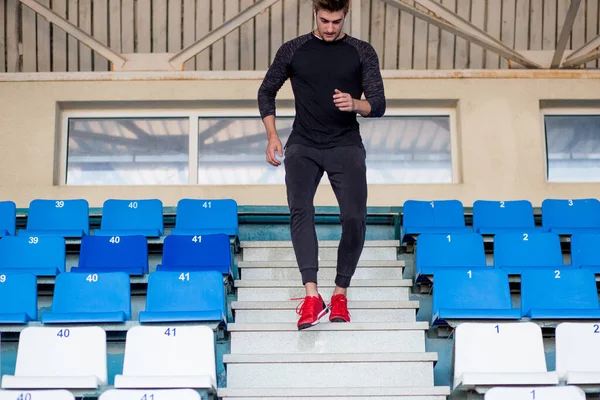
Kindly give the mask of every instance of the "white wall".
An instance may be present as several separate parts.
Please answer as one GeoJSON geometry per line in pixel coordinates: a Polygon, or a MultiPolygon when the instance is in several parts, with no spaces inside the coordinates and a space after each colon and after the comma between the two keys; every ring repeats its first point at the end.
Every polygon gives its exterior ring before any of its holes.
{"type": "MultiPolygon", "coordinates": [[[[369,187],[369,205],[401,205],[405,199],[458,198],[468,205],[478,198],[501,199],[525,198],[537,205],[546,197],[600,197],[600,184],[554,184],[545,181],[545,152],[540,110],[541,101],[597,99],[600,88],[600,73],[571,71],[493,71],[405,72],[385,72],[386,95],[390,102],[398,101],[419,106],[421,100],[436,100],[457,103],[459,184],[375,185],[369,187]]],[[[110,74],[56,75],[0,74],[0,198],[14,200],[19,207],[26,207],[33,198],[87,198],[92,206],[100,206],[108,197],[133,198],[158,197],[167,205],[174,205],[181,197],[233,197],[242,205],[286,205],[285,188],[281,186],[256,186],[96,187],[59,186],[54,184],[59,155],[57,139],[60,135],[57,128],[60,105],[66,102],[86,102],[193,101],[201,105],[210,105],[213,100],[240,100],[255,101],[261,77],[239,75],[224,80],[220,74],[194,72],[175,74],[110,74]]],[[[317,205],[337,205],[330,187],[319,188],[316,199],[317,205]]],[[[286,85],[280,93],[280,99],[292,99],[290,88],[286,85]]]]}

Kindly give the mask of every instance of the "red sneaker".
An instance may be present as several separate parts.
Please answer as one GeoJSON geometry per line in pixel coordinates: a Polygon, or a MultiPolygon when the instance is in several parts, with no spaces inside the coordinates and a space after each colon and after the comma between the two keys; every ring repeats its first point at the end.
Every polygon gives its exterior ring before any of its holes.
{"type": "Polygon", "coordinates": [[[329,311],[324,302],[320,294],[317,296],[306,296],[298,306],[296,312],[301,316],[297,324],[299,330],[305,329],[318,324],[320,319],[329,311]]]}
{"type": "Polygon", "coordinates": [[[330,322],[350,322],[350,315],[347,306],[347,300],[346,296],[342,294],[339,294],[332,297],[329,307],[331,311],[329,318],[330,322]]]}

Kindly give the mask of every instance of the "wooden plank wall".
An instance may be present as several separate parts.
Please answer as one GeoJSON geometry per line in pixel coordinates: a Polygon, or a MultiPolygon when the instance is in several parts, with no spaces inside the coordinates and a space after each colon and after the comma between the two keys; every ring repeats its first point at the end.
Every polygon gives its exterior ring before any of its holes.
{"type": "MultiPolygon", "coordinates": [[[[127,53],[151,53],[176,52],[189,45],[258,0],[37,0],[116,51],[127,53]]],[[[500,57],[379,0],[353,0],[361,2],[361,38],[370,42],[378,53],[382,69],[452,69],[509,68],[509,63],[500,57]]],[[[0,0],[0,72],[95,71],[110,71],[109,62],[58,28],[51,25],[17,0],[0,0]]],[[[269,67],[278,48],[286,41],[311,30],[313,26],[311,0],[282,0],[185,63],[185,70],[263,70],[269,67]]],[[[518,50],[554,50],[569,4],[569,0],[436,0],[496,38],[518,50]]],[[[567,48],[571,49],[579,47],[599,34],[600,0],[583,0],[567,48]]],[[[345,29],[348,33],[351,29],[351,17],[347,18],[345,29]]],[[[598,68],[598,60],[587,64],[586,68],[598,68]]]]}

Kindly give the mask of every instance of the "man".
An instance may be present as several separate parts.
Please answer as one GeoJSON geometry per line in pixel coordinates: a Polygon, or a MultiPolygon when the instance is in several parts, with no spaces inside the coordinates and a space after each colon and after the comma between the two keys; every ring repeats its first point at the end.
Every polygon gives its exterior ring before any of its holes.
{"type": "Polygon", "coordinates": [[[285,165],[287,197],[291,215],[290,229],[294,250],[306,292],[306,296],[299,307],[298,329],[305,329],[315,325],[329,310],[331,322],[350,322],[346,294],[363,248],[365,239],[367,192],[365,152],[360,134],[357,113],[364,117],[380,117],[385,113],[386,104],[378,57],[371,45],[343,33],[343,27],[349,8],[349,0],[312,0],[316,30],[284,43],[279,49],[258,91],[258,105],[266,129],[268,141],[266,152],[267,162],[276,167],[281,164],[276,155],[282,156],[282,145],[275,127],[275,96],[286,80],[290,77],[295,99],[296,114],[291,134],[285,146],[285,165]],[[324,172],[326,172],[339,205],[342,234],[338,249],[336,285],[328,307],[318,291],[318,244],[314,221],[314,195],[324,172]],[[364,92],[365,100],[360,99],[364,92]]]}

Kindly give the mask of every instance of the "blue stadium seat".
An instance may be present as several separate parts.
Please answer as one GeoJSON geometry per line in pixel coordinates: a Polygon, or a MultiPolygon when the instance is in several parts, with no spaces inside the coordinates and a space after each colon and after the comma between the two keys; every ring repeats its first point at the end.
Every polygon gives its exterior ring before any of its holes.
{"type": "Polygon", "coordinates": [[[463,203],[457,200],[422,201],[420,200],[408,200],[404,202],[403,211],[403,229],[402,236],[413,235],[418,235],[426,233],[460,233],[471,232],[471,228],[465,225],[463,203]]]}
{"type": "Polygon", "coordinates": [[[473,228],[475,232],[485,235],[492,235],[500,233],[509,233],[513,232],[522,233],[529,233],[543,230],[541,227],[536,227],[535,224],[532,204],[526,200],[496,201],[482,200],[478,200],[473,203],[473,228]]]}
{"type": "Polygon", "coordinates": [[[69,238],[80,238],[89,234],[89,205],[87,201],[83,199],[65,200],[49,200],[37,199],[30,202],[27,221],[27,228],[19,230],[18,235],[29,236],[61,236],[69,238]]]}
{"type": "Polygon", "coordinates": [[[181,199],[177,204],[176,224],[175,228],[170,233],[174,235],[202,235],[222,233],[231,236],[238,236],[238,224],[237,203],[231,199],[181,199]]]}
{"type": "Polygon", "coordinates": [[[560,242],[560,238],[557,234],[545,232],[537,233],[506,233],[496,235],[494,239],[494,267],[503,269],[510,275],[520,275],[524,269],[533,268],[546,268],[555,269],[564,267],[560,242]]]}
{"type": "Polygon", "coordinates": [[[149,272],[148,257],[148,246],[146,237],[137,235],[139,236],[87,236],[82,239],[80,253],[78,268],[72,268],[70,272],[81,272],[85,273],[100,272],[124,272],[130,275],[142,275],[149,272]]]}
{"type": "Polygon", "coordinates": [[[120,199],[109,199],[104,202],[102,212],[101,228],[94,231],[94,235],[101,236],[112,236],[141,235],[147,237],[158,237],[162,236],[164,232],[163,223],[163,205],[161,201],[157,199],[124,200],[120,199]]]}
{"type": "Polygon", "coordinates": [[[35,236],[28,237],[24,236],[8,236],[0,239],[0,273],[30,273],[39,276],[55,276],[61,273],[65,272],[66,258],[66,245],[64,237],[52,236],[43,236],[39,237],[35,236]]]}
{"type": "Polygon", "coordinates": [[[462,268],[440,270],[436,272],[433,294],[432,325],[442,324],[447,320],[462,320],[483,319],[492,320],[521,319],[521,310],[512,306],[508,275],[504,271],[491,268],[483,268],[466,269],[462,268]]]}
{"type": "Polygon", "coordinates": [[[0,274],[0,324],[25,324],[29,321],[37,319],[37,311],[38,307],[37,302],[37,279],[35,275],[26,273],[11,273],[7,274],[0,274]]]}
{"type": "Polygon", "coordinates": [[[215,271],[205,271],[203,272],[154,272],[149,275],[146,307],[145,311],[140,311],[139,318],[140,323],[155,322],[188,322],[192,321],[205,322],[226,322],[225,297],[225,290],[222,275],[215,271]]]}
{"type": "Polygon", "coordinates": [[[131,318],[130,277],[124,272],[112,272],[110,273],[98,273],[82,274],[70,273],[60,274],[56,279],[51,312],[42,313],[42,323],[46,324],[67,323],[114,323],[123,322],[131,318]]]}
{"type": "Polygon", "coordinates": [[[14,236],[16,233],[16,204],[11,201],[0,201],[0,237],[2,237],[10,235],[14,236]]]}
{"type": "Polygon", "coordinates": [[[163,248],[162,264],[157,266],[157,271],[217,271],[225,275],[231,274],[231,253],[229,236],[225,234],[212,234],[199,236],[170,235],[165,238],[163,248]]]}
{"type": "Polygon", "coordinates": [[[545,199],[542,203],[542,227],[547,231],[563,235],[570,235],[576,233],[600,233],[600,202],[596,199],[591,198],[589,199],[545,199]]]}
{"type": "Polygon", "coordinates": [[[600,319],[600,311],[595,276],[591,270],[577,268],[569,268],[565,269],[531,269],[523,271],[521,278],[521,291],[522,315],[534,319],[600,319]]]}
{"type": "Polygon", "coordinates": [[[571,266],[578,268],[585,268],[591,270],[596,274],[600,274],[600,234],[588,233],[576,233],[571,236],[571,266]]]}
{"type": "Polygon", "coordinates": [[[417,278],[421,275],[433,275],[437,270],[445,268],[487,268],[483,239],[481,235],[474,233],[460,233],[458,234],[423,234],[419,237],[416,252],[416,266],[417,278]]]}

